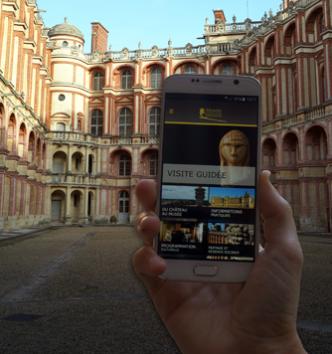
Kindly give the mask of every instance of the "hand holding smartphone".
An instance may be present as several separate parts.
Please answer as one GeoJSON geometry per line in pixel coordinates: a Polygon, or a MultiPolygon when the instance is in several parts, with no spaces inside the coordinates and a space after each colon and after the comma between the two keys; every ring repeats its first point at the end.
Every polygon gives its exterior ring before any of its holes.
{"type": "Polygon", "coordinates": [[[162,278],[195,281],[240,282],[245,280],[255,260],[258,249],[259,227],[257,205],[258,186],[260,128],[259,124],[260,88],[258,81],[250,77],[232,76],[177,75],[167,78],[164,83],[160,157],[157,213],[161,222],[160,232],[155,244],[156,252],[167,261],[167,268],[162,278]]]}

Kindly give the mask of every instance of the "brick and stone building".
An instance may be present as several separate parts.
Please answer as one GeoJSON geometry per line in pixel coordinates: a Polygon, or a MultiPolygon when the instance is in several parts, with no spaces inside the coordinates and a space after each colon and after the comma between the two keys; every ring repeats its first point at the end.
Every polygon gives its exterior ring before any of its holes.
{"type": "Polygon", "coordinates": [[[0,229],[18,228],[53,221],[68,223],[107,222],[114,221],[125,223],[133,219],[139,208],[134,193],[135,186],[142,177],[155,178],[157,170],[158,144],[162,81],[167,76],[179,73],[218,74],[239,74],[255,76],[262,84],[263,136],[262,140],[263,166],[272,170],[274,183],[280,191],[292,204],[298,228],[302,231],[331,232],[332,212],[331,208],[332,192],[332,0],[284,0],[277,15],[267,14],[259,21],[246,20],[242,23],[237,22],[235,17],[228,23],[222,10],[214,10],[214,23],[206,22],[201,45],[194,46],[189,43],[183,47],[173,47],[171,40],[166,48],[154,47],[147,49],[108,51],[108,30],[98,22],[92,23],[92,46],[90,54],[85,54],[84,37],[80,30],[67,21],[46,29],[34,0],[0,0],[0,229]]]}

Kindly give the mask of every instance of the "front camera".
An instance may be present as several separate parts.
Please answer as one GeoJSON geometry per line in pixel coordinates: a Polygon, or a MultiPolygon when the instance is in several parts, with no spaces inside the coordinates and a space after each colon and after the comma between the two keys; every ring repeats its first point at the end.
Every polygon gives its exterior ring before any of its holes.
{"type": "Polygon", "coordinates": [[[239,85],[240,84],[239,79],[238,81],[237,79],[233,81],[234,85],[239,85]]]}

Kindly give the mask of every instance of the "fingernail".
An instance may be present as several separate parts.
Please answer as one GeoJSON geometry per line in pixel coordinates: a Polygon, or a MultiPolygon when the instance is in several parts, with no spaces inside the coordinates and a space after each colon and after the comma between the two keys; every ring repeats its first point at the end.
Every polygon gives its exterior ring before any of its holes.
{"type": "Polygon", "coordinates": [[[263,170],[262,172],[264,176],[266,176],[267,179],[270,180],[271,172],[270,170],[263,170]]]}

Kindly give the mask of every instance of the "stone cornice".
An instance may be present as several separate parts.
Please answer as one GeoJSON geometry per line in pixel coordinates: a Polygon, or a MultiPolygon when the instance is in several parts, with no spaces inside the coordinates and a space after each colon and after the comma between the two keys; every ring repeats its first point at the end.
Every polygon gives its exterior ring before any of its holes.
{"type": "Polygon", "coordinates": [[[2,10],[3,12],[7,12],[11,13],[15,15],[19,7],[17,3],[17,1],[3,1],[2,4],[2,10]]]}

